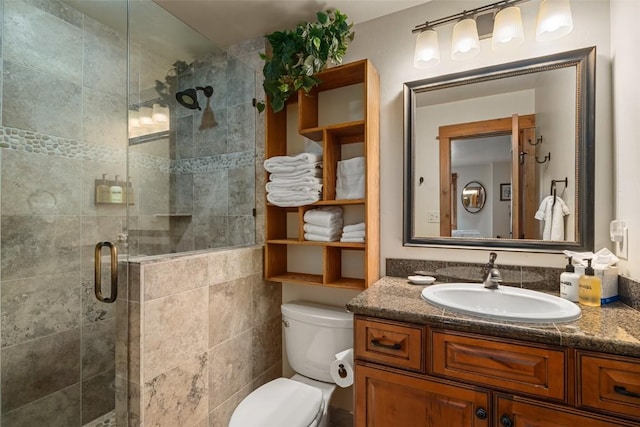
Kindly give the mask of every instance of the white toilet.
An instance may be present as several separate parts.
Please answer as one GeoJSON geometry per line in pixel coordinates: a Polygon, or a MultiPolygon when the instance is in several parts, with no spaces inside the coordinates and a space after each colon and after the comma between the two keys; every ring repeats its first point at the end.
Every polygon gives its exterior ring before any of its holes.
{"type": "Polygon", "coordinates": [[[258,388],[243,400],[235,410],[230,420],[229,427],[327,427],[329,401],[336,387],[331,377],[329,368],[337,353],[352,347],[353,343],[353,315],[342,308],[300,301],[282,304],[281,308],[284,328],[284,342],[289,363],[296,373],[291,379],[278,378],[258,388]]]}

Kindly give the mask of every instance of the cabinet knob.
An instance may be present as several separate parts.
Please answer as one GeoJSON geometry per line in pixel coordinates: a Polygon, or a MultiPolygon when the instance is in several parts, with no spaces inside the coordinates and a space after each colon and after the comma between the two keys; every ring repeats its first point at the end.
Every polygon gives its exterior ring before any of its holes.
{"type": "Polygon", "coordinates": [[[501,426],[504,427],[513,427],[513,422],[508,416],[503,414],[500,419],[501,426]]]}
{"type": "Polygon", "coordinates": [[[487,413],[485,409],[483,408],[478,408],[475,412],[476,417],[481,420],[483,420],[487,419],[487,413]]]}

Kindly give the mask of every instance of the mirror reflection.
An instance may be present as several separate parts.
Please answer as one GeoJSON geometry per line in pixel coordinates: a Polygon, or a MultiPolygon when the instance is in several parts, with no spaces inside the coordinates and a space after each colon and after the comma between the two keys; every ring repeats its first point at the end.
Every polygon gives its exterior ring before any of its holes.
{"type": "Polygon", "coordinates": [[[582,247],[593,240],[593,214],[587,209],[594,183],[585,172],[593,164],[593,124],[586,120],[593,112],[593,75],[588,75],[594,64],[586,61],[595,55],[593,48],[521,62],[405,84],[405,140],[407,157],[405,161],[405,244],[465,245],[504,246],[538,249],[582,247]],[[473,181],[483,186],[482,197],[470,188],[467,195],[459,185],[473,181]],[[566,185],[557,186],[555,195],[549,194],[551,183],[560,180],[566,185]],[[548,213],[547,202],[552,195],[557,202],[548,213]],[[473,204],[481,199],[481,206],[473,204]]]}
{"type": "Polygon", "coordinates": [[[461,200],[463,206],[466,211],[470,213],[476,213],[482,210],[484,206],[485,202],[485,190],[481,183],[473,181],[467,184],[466,184],[462,191],[461,200]]]}

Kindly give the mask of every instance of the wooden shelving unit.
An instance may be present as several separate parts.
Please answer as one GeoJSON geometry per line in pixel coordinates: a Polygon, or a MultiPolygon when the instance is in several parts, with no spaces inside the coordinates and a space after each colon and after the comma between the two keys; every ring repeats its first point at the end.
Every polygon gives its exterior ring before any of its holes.
{"type": "Polygon", "coordinates": [[[299,153],[292,151],[292,142],[287,140],[293,115],[297,115],[297,134],[321,144],[323,148],[323,199],[313,204],[295,208],[278,207],[267,202],[266,206],[265,278],[270,281],[354,289],[364,289],[379,278],[379,77],[373,65],[365,59],[325,70],[317,75],[321,82],[310,94],[299,91],[297,98],[291,101],[285,110],[274,114],[269,106],[266,110],[266,135],[265,158],[299,153]],[[305,211],[322,206],[341,206],[345,209],[355,209],[360,220],[365,222],[365,243],[320,242],[304,240],[303,219],[305,211]],[[353,157],[344,151],[360,151],[366,162],[365,198],[354,200],[336,200],[336,177],[338,161],[353,157]],[[349,95],[357,93],[357,99],[352,99],[361,109],[362,118],[344,117],[340,120],[321,119],[325,106],[321,100],[323,92],[338,91],[350,88],[349,95]],[[311,250],[316,272],[306,271],[295,259],[296,251],[311,250]],[[361,265],[354,266],[354,260],[344,260],[355,253],[362,260],[361,265]],[[351,270],[359,269],[359,273],[350,277],[342,271],[351,270]]]}

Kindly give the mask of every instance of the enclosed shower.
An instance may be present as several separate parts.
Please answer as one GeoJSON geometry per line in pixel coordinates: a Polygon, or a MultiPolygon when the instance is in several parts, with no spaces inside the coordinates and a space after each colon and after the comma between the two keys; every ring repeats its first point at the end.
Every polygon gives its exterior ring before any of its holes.
{"type": "Polygon", "coordinates": [[[256,167],[260,150],[256,150],[256,112],[252,103],[256,95],[256,67],[241,48],[220,49],[150,0],[114,0],[105,2],[42,0],[0,0],[2,45],[0,176],[1,345],[0,356],[1,426],[53,426],[116,425],[116,407],[119,425],[125,425],[127,404],[127,348],[127,305],[118,302],[127,295],[127,259],[256,243],[256,167]],[[98,301],[95,286],[98,281],[103,295],[115,295],[110,282],[117,273],[119,298],[114,302],[98,301]],[[105,248],[96,251],[98,242],[105,248]]]}

